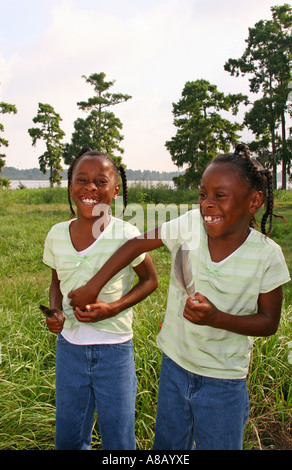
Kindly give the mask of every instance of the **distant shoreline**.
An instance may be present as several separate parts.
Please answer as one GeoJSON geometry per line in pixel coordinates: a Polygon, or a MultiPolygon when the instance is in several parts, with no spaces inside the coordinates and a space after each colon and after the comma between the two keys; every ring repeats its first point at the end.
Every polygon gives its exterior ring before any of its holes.
{"type": "MultiPolygon", "coordinates": [[[[15,190],[18,189],[35,189],[46,188],[50,187],[48,179],[44,180],[23,180],[25,179],[19,180],[11,179],[9,189],[15,190]]],[[[174,185],[173,181],[169,181],[165,180],[164,181],[158,180],[145,181],[139,180],[141,181],[128,180],[128,187],[130,187],[137,184],[147,188],[149,184],[154,187],[160,184],[167,186],[173,189],[174,185]]],[[[67,179],[62,179],[60,186],[62,188],[66,188],[68,183],[67,179]]]]}
{"type": "MultiPolygon", "coordinates": [[[[163,172],[148,170],[136,170],[126,169],[127,179],[130,181],[171,181],[176,176],[182,174],[182,172],[163,172]]],[[[11,180],[17,180],[21,181],[32,180],[45,181],[49,180],[49,173],[44,174],[37,168],[28,169],[20,170],[13,167],[5,166],[3,169],[3,176],[11,180]]],[[[62,172],[61,171],[62,179],[67,181],[67,170],[62,172]]]]}

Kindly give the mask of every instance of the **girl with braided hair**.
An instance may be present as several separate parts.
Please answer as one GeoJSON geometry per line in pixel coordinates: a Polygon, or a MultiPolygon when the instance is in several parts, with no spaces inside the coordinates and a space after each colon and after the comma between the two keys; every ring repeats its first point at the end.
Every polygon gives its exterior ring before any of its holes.
{"type": "MultiPolygon", "coordinates": [[[[75,450],[89,449],[94,421],[94,414],[96,409],[103,450],[132,450],[136,448],[134,427],[136,388],[136,377],[132,341],[132,306],[146,297],[157,287],[156,273],[149,254],[141,254],[115,278],[109,281],[100,294],[95,310],[83,312],[77,308],[73,311],[68,294],[73,290],[87,283],[118,248],[134,236],[139,234],[137,228],[126,222],[111,216],[109,209],[112,201],[119,194],[118,171],[113,161],[106,155],[87,149],[72,162],[68,172],[68,197],[73,219],[54,225],[46,237],[43,261],[52,268],[52,280],[50,290],[50,309],[56,309],[55,317],[46,319],[47,325],[51,332],[58,333],[56,356],[56,423],[55,448],[75,450]],[[135,272],[139,281],[132,288],[135,272]],[[72,205],[72,199],[76,205],[77,217],[72,205]],[[98,323],[94,318],[98,313],[98,323]]],[[[124,178],[124,204],[127,202],[126,182],[124,178]]],[[[122,169],[122,178],[126,177],[122,169]]]]}
{"type": "Polygon", "coordinates": [[[122,165],[117,166],[111,158],[104,154],[98,151],[92,151],[90,147],[83,147],[77,156],[72,162],[68,170],[67,176],[68,180],[68,199],[72,217],[75,216],[75,212],[73,208],[71,200],[70,187],[72,178],[72,174],[76,164],[79,160],[82,155],[91,155],[96,157],[100,156],[106,159],[111,162],[114,169],[116,173],[118,179],[118,172],[120,172],[122,182],[123,190],[123,201],[124,205],[123,214],[126,208],[128,200],[128,195],[127,182],[126,171],[122,165]]]}
{"type": "Polygon", "coordinates": [[[127,242],[111,258],[86,286],[72,294],[72,304],[81,305],[97,297],[103,284],[139,254],[166,245],[171,252],[172,258],[167,308],[162,328],[157,338],[157,342],[163,353],[160,378],[154,446],[154,450],[191,450],[195,443],[198,450],[238,450],[242,448],[243,432],[248,415],[248,395],[246,379],[248,372],[253,336],[269,336],[276,332],[280,320],[282,301],[282,284],[289,281],[290,276],[280,247],[266,235],[266,223],[268,219],[270,232],[273,209],[273,194],[269,173],[250,157],[248,147],[239,145],[234,153],[217,156],[206,169],[202,178],[198,203],[199,207],[145,234],[127,242]],[[183,261],[183,268],[191,267],[191,279],[186,286],[194,285],[194,291],[186,297],[177,279],[177,254],[182,246],[186,248],[187,243],[189,250],[189,261],[183,261]],[[265,203],[265,212],[261,222],[262,234],[252,227],[255,215],[265,203]]]}

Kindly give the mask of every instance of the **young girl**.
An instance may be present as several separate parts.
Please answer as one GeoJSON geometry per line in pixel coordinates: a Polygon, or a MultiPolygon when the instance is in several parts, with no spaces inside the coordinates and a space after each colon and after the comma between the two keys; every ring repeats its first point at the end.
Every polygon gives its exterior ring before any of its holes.
{"type": "MultiPolygon", "coordinates": [[[[111,202],[119,194],[118,171],[113,161],[108,157],[97,152],[88,151],[74,160],[68,172],[68,194],[71,211],[75,215],[70,198],[74,200],[77,210],[77,218],[54,225],[46,238],[43,261],[52,268],[52,281],[50,289],[50,307],[58,310],[54,318],[46,320],[51,332],[58,333],[56,359],[56,428],[55,445],[56,449],[88,449],[91,441],[95,409],[97,414],[103,449],[135,449],[134,418],[135,413],[136,381],[132,342],[132,306],[146,297],[157,287],[157,277],[149,255],[140,255],[128,266],[105,286],[101,293],[98,308],[100,322],[96,323],[75,315],[67,297],[70,291],[86,283],[124,242],[138,234],[138,230],[131,225],[108,215],[111,202]],[[138,276],[138,283],[132,288],[135,271],[138,276]]],[[[124,203],[127,199],[125,173],[120,167],[124,189],[124,203]]]]}
{"type": "Polygon", "coordinates": [[[165,244],[172,254],[172,259],[167,310],[162,328],[157,339],[158,345],[164,353],[161,367],[154,450],[192,449],[195,441],[197,449],[215,450],[241,449],[244,428],[248,415],[248,396],[246,382],[253,336],[267,336],[276,332],[280,318],[282,299],[282,284],[291,279],[280,247],[265,235],[266,222],[270,217],[270,229],[273,209],[273,193],[270,174],[249,157],[248,148],[239,145],[234,154],[226,154],[215,158],[204,173],[200,189],[199,208],[185,214],[144,235],[127,242],[86,286],[70,294],[72,304],[84,307],[85,302],[91,303],[92,314],[97,321],[98,313],[94,300],[105,282],[140,253],[154,249],[165,244]],[[186,300],[176,279],[174,269],[175,258],[179,247],[187,242],[190,248],[190,261],[196,294],[186,300]],[[264,202],[267,208],[262,220],[262,234],[252,228],[254,216],[264,202]]]}

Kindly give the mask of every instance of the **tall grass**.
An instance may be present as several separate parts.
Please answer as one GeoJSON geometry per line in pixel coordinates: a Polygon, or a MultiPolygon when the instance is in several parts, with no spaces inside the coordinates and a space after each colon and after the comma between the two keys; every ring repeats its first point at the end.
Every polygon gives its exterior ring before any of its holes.
{"type": "MultiPolygon", "coordinates": [[[[0,376],[0,449],[54,449],[55,403],[55,347],[56,337],[48,331],[38,306],[41,302],[47,305],[51,271],[41,263],[45,236],[52,225],[69,217],[66,190],[49,188],[36,190],[0,191],[0,333],[1,353],[0,376]]],[[[269,338],[255,338],[250,371],[248,378],[250,394],[250,416],[245,432],[244,449],[292,449],[291,429],[292,417],[291,365],[288,361],[289,345],[292,338],[291,316],[292,294],[290,284],[284,287],[284,298],[282,318],[278,332],[269,338]]],[[[159,331],[166,305],[168,288],[170,255],[165,247],[151,253],[159,278],[159,287],[152,295],[135,307],[134,324],[134,346],[138,385],[136,412],[136,432],[138,449],[151,449],[154,435],[156,405],[161,354],[156,345],[156,337],[159,331]]],[[[289,219],[287,227],[280,219],[275,219],[273,237],[282,245],[291,273],[291,241],[290,230],[292,219],[292,193],[282,191],[276,201],[277,209],[289,219]]],[[[159,196],[149,195],[149,203],[196,203],[195,191],[188,201],[178,192],[173,196],[174,191],[159,189],[159,196]]],[[[93,435],[93,449],[101,449],[97,421],[93,435]]]]}
{"type": "MultiPolygon", "coordinates": [[[[189,189],[175,190],[166,184],[159,183],[155,185],[142,183],[138,183],[128,187],[128,197],[129,203],[178,203],[185,203],[192,204],[196,202],[198,197],[198,190],[194,189],[189,189]]],[[[38,205],[39,204],[67,204],[67,188],[51,188],[25,189],[27,188],[19,190],[8,190],[10,189],[1,190],[0,199],[2,208],[12,204],[38,205]]]]}

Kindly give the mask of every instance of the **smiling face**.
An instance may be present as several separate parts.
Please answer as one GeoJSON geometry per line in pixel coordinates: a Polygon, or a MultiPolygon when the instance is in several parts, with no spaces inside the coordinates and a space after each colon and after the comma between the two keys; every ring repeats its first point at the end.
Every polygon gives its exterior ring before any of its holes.
{"type": "Polygon", "coordinates": [[[209,238],[230,241],[239,245],[244,241],[248,234],[250,221],[252,217],[262,204],[262,195],[260,191],[250,190],[248,183],[239,177],[238,170],[227,163],[213,163],[205,170],[202,180],[199,199],[200,209],[209,238]]]}
{"type": "Polygon", "coordinates": [[[107,205],[110,206],[112,200],[116,198],[119,192],[118,175],[111,161],[102,155],[84,155],[76,165],[73,172],[71,185],[69,186],[70,194],[76,205],[78,217],[93,218],[95,213],[97,213],[96,209],[99,204],[107,205]]]}

